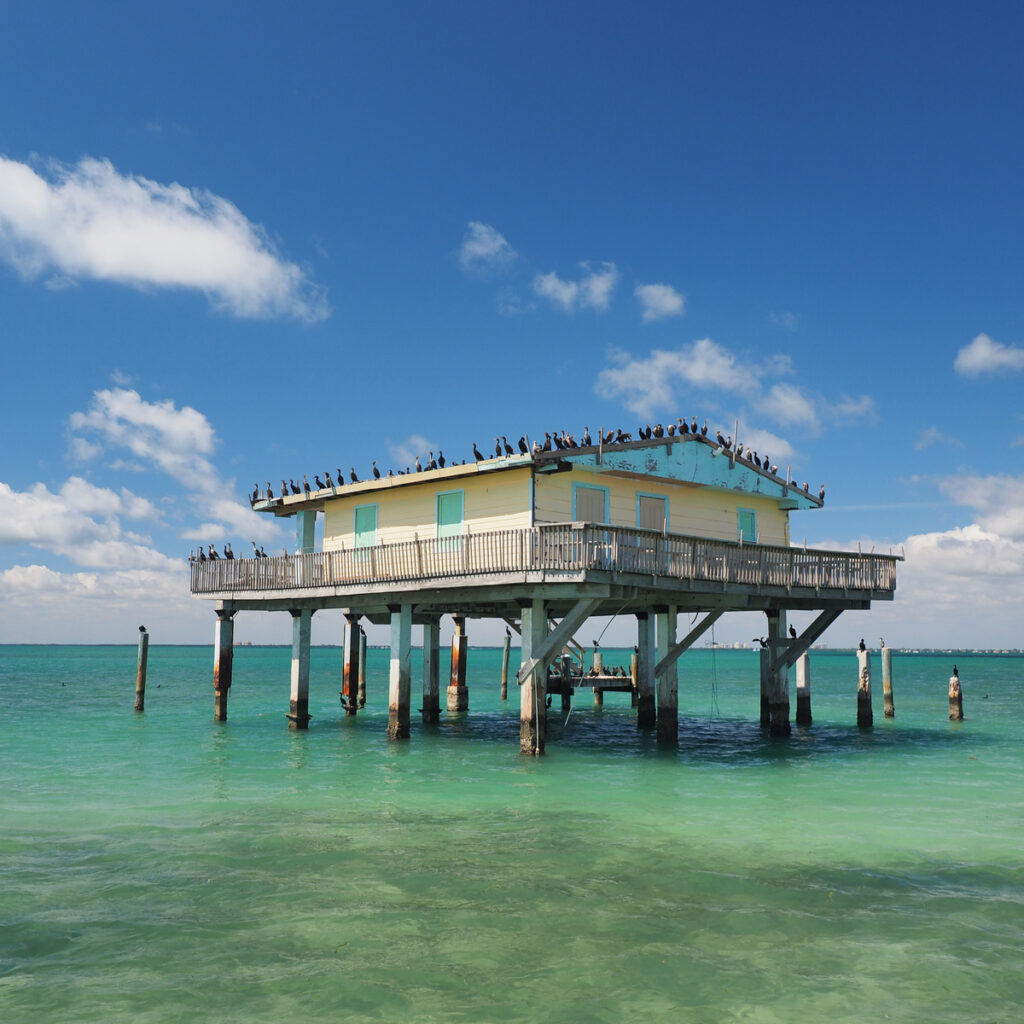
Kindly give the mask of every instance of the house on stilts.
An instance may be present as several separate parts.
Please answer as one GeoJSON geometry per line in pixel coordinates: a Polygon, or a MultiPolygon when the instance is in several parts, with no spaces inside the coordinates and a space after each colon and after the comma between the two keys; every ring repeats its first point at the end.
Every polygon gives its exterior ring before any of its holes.
{"type": "MultiPolygon", "coordinates": [[[[789,669],[846,609],[868,609],[873,601],[894,598],[896,555],[794,548],[790,542],[790,511],[820,507],[824,499],[698,432],[633,441],[505,455],[437,468],[277,496],[254,495],[255,510],[296,521],[296,554],[192,563],[191,593],[216,602],[215,718],[226,719],[234,616],[242,611],[279,611],[293,616],[290,725],[307,727],[311,618],[319,609],[341,609],[346,621],[342,701],[348,714],[357,714],[357,664],[361,618],[391,627],[388,737],[409,736],[412,625],[423,626],[423,717],[429,721],[439,717],[439,621],[446,613],[454,618],[451,680],[445,705],[451,711],[468,708],[466,665],[467,619],[502,618],[521,633],[521,750],[543,753],[549,670],[590,616],[631,615],[637,622],[635,670],[631,683],[640,727],[657,729],[659,740],[675,743],[678,735],[678,658],[726,612],[752,612],[767,616],[767,638],[761,661],[761,721],[777,736],[790,732],[789,669]],[[819,613],[797,639],[787,633],[787,611],[819,613]],[[676,636],[680,614],[699,619],[684,637],[676,636]],[[314,550],[317,517],[322,516],[322,550],[314,550]]],[[[600,685],[581,668],[575,675],[550,677],[563,686],[600,685]]]]}

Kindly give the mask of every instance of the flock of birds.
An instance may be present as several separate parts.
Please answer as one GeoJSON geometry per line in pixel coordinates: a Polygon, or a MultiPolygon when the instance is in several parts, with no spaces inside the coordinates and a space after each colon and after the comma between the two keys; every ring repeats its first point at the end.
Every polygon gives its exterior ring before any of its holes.
{"type": "MultiPolygon", "coordinates": [[[[584,449],[598,446],[609,447],[634,441],[633,433],[617,429],[601,432],[595,441],[586,425],[579,439],[565,430],[544,433],[544,442],[536,440],[531,443],[526,435],[520,436],[516,447],[509,443],[505,434],[495,437],[494,458],[543,453],[550,451],[584,449]]],[[[637,432],[637,441],[672,437],[708,437],[709,429],[707,419],[699,426],[695,416],[690,422],[678,416],[674,423],[641,426],[637,432]]],[[[338,468],[335,476],[328,470],[323,475],[315,474],[313,484],[308,481],[308,474],[303,474],[301,486],[294,478],[283,479],[277,496],[306,495],[345,487],[346,481],[342,469],[338,468]]],[[[715,437],[719,450],[745,462],[773,476],[778,476],[778,466],[738,441],[734,446],[732,435],[724,436],[717,430],[715,437]]],[[[413,466],[383,474],[374,459],[370,470],[373,478],[400,476],[467,463],[449,463],[439,448],[436,458],[431,449],[424,461],[417,454],[413,466]]],[[[250,505],[276,498],[271,484],[268,480],[264,490],[257,483],[250,495],[250,505]]],[[[474,441],[472,451],[474,461],[479,462],[492,457],[484,454],[474,441]]],[[[362,482],[352,466],[346,483],[355,484],[362,482]]],[[[822,485],[817,496],[824,502],[825,489],[822,485]]],[[[804,481],[802,490],[810,494],[808,483],[804,481]]]]}
{"type": "MultiPolygon", "coordinates": [[[[223,554],[219,554],[212,543],[208,545],[208,549],[204,550],[202,546],[195,550],[190,550],[188,559],[189,563],[199,562],[216,561],[222,558],[226,560],[234,560],[236,556],[232,550],[230,542],[225,542],[223,554]]],[[[253,539],[252,544],[255,558],[264,558],[269,557],[262,546],[258,546],[253,539]]]]}

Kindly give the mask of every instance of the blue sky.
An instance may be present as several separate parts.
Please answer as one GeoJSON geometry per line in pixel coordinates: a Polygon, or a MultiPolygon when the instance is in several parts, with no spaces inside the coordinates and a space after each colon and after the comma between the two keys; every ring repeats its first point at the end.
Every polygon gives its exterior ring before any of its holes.
{"type": "MultiPolygon", "coordinates": [[[[1024,11],[1016,4],[627,4],[506,4],[7,4],[0,22],[0,333],[4,396],[0,411],[0,641],[126,641],[143,618],[159,642],[210,641],[212,608],[187,596],[185,555],[199,542],[293,546],[287,532],[250,514],[245,496],[254,483],[348,466],[393,465],[430,446],[458,459],[496,435],[615,426],[692,414],[740,435],[829,495],[824,509],[794,515],[792,536],[811,545],[907,550],[896,603],[842,617],[824,638],[836,645],[885,634],[893,645],[1020,646],[1024,571],[1024,308],[1021,297],[1024,153],[1019,49],[1024,11]]],[[[241,615],[238,639],[287,640],[286,617],[241,615]]],[[[748,639],[762,630],[743,619],[717,627],[718,640],[748,639]]],[[[314,640],[337,643],[341,626],[325,615],[314,640]]],[[[628,623],[614,623],[609,638],[631,639],[628,623]]]]}

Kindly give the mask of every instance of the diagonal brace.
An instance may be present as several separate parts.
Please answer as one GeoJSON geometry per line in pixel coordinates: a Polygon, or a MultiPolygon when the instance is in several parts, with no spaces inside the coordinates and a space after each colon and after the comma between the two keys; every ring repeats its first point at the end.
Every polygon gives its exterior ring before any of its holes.
{"type": "Polygon", "coordinates": [[[778,654],[772,659],[768,672],[770,677],[781,669],[791,667],[820,637],[839,616],[843,609],[829,609],[822,612],[798,639],[789,641],[785,649],[778,654]]]}
{"type": "Polygon", "coordinates": [[[655,677],[659,676],[705,633],[725,612],[724,607],[709,612],[705,618],[682,639],[669,648],[666,654],[655,666],[655,677]]]}
{"type": "Polygon", "coordinates": [[[520,686],[524,683],[539,665],[546,664],[552,652],[565,644],[602,603],[602,598],[581,598],[532,654],[528,663],[520,668],[517,679],[520,686]]]}

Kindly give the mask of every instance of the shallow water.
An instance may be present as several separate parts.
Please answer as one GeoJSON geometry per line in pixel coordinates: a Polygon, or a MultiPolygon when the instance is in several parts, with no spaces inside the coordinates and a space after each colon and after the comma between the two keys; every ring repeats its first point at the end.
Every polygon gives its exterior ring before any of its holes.
{"type": "Polygon", "coordinates": [[[518,754],[518,700],[498,700],[499,650],[469,652],[470,712],[424,728],[415,716],[409,742],[385,741],[387,651],[368,651],[368,709],[347,720],[338,703],[341,650],[313,650],[309,731],[287,730],[289,650],[238,647],[227,723],[212,722],[211,648],[151,648],[146,713],[134,715],[134,647],[0,647],[0,1017],[5,1021],[494,1021],[1004,1021],[1016,1019],[1024,992],[1024,766],[1024,658],[956,655],[964,685],[966,722],[947,721],[948,657],[895,654],[896,719],[883,719],[876,657],[875,728],[855,728],[856,661],[849,652],[812,654],[814,726],[774,740],[758,728],[757,654],[699,650],[682,657],[679,748],[666,752],[638,730],[626,696],[608,694],[602,710],[581,690],[567,719],[555,698],[544,759],[518,754]]]}

